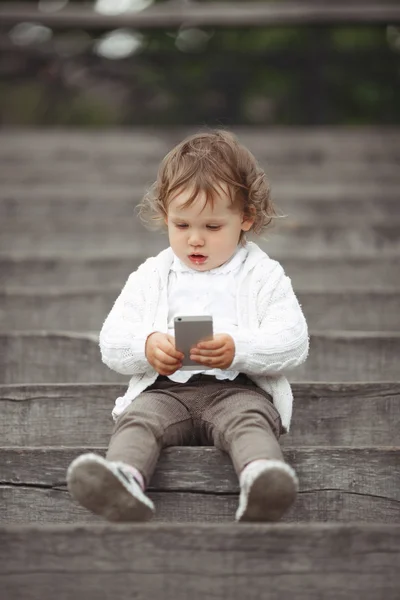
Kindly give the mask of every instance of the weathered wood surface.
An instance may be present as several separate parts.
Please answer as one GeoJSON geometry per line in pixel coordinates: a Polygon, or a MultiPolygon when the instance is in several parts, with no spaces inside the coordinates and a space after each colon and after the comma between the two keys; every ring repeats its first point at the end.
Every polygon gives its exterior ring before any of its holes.
{"type": "MultiPolygon", "coordinates": [[[[110,236],[110,228],[125,240],[138,232],[143,233],[143,226],[135,210],[136,203],[143,191],[134,196],[131,189],[129,198],[117,199],[113,191],[107,191],[107,198],[99,200],[97,196],[101,193],[104,197],[104,188],[92,192],[93,198],[80,200],[75,196],[66,198],[64,202],[55,196],[56,192],[47,198],[32,199],[21,191],[21,198],[15,199],[12,194],[0,200],[0,219],[3,231],[7,231],[9,235],[23,236],[29,230],[29,236],[56,235],[79,234],[83,235],[96,233],[110,236]]],[[[303,199],[297,197],[291,200],[280,200],[277,209],[280,216],[276,221],[276,231],[280,231],[290,233],[292,229],[300,225],[328,226],[345,224],[355,227],[382,223],[386,220],[400,222],[400,203],[398,197],[398,186],[396,186],[396,198],[385,197],[378,200],[340,198],[339,200],[303,199]]]]}
{"type": "MultiPolygon", "coordinates": [[[[86,130],[75,128],[61,129],[3,129],[0,133],[0,158],[2,163],[10,165],[31,162],[42,163],[47,160],[56,163],[101,164],[102,168],[107,168],[110,162],[118,161],[127,164],[139,161],[145,166],[153,159],[156,163],[177,143],[187,136],[201,130],[201,127],[168,127],[120,129],[86,130]]],[[[400,160],[400,127],[359,127],[355,128],[322,126],[317,128],[301,127],[268,127],[238,126],[230,128],[254,154],[271,164],[298,164],[302,162],[308,164],[316,163],[320,165],[326,164],[363,162],[375,167],[400,160]]]]}
{"type": "MultiPolygon", "coordinates": [[[[56,215],[62,213],[63,220],[68,220],[72,216],[68,208],[80,211],[79,217],[89,220],[90,215],[93,219],[110,218],[117,219],[123,210],[126,216],[131,216],[132,210],[146,191],[146,185],[139,185],[135,182],[127,185],[120,182],[106,186],[97,186],[71,181],[68,186],[61,187],[45,181],[34,185],[27,185],[19,183],[3,184],[0,190],[0,214],[2,218],[23,217],[26,211],[30,210],[33,216],[38,213],[47,218],[53,218],[56,224],[56,215]],[[91,213],[97,207],[96,214],[91,213]]],[[[393,209],[393,214],[398,214],[398,182],[383,181],[379,187],[368,182],[349,182],[335,181],[335,185],[322,185],[312,180],[305,182],[299,187],[296,181],[284,179],[272,182],[271,195],[278,208],[291,213],[297,213],[298,217],[312,218],[316,215],[320,218],[324,217],[323,211],[328,213],[330,223],[332,217],[361,218],[369,215],[360,214],[360,208],[365,207],[367,212],[376,219],[386,217],[393,209]]],[[[339,165],[337,175],[341,174],[339,165]]]]}
{"type": "MultiPolygon", "coordinates": [[[[143,253],[132,255],[125,253],[117,257],[79,256],[67,257],[54,254],[40,259],[33,257],[28,253],[20,254],[0,255],[0,282],[2,286],[30,286],[35,289],[51,286],[63,287],[72,292],[76,292],[87,286],[113,286],[122,287],[130,273],[135,270],[147,258],[143,253]]],[[[399,259],[395,257],[383,257],[378,255],[372,258],[357,258],[347,257],[345,261],[338,257],[296,257],[292,255],[280,261],[286,272],[291,278],[295,289],[300,289],[333,291],[338,289],[355,290],[389,290],[398,289],[400,272],[399,259]]]]}
{"type": "Polygon", "coordinates": [[[291,381],[303,381],[307,380],[344,382],[349,381],[355,382],[360,381],[369,382],[391,380],[397,380],[399,373],[400,339],[400,332],[395,332],[391,334],[362,332],[330,332],[326,331],[311,336],[311,351],[306,363],[287,375],[291,381]]]}
{"type": "Polygon", "coordinates": [[[303,309],[309,328],[317,330],[333,330],[337,329],[367,331],[391,331],[400,329],[400,289],[389,292],[364,290],[358,292],[338,291],[328,291],[315,292],[299,290],[297,295],[303,309]]]}
{"type": "MultiPolygon", "coordinates": [[[[19,331],[45,328],[50,331],[63,330],[81,331],[88,330],[99,331],[122,288],[111,288],[105,287],[85,288],[80,291],[61,288],[49,288],[42,290],[34,290],[30,287],[18,288],[6,288],[0,292],[0,330],[19,331]]],[[[335,329],[377,331],[392,331],[400,328],[400,287],[391,291],[366,290],[362,291],[317,291],[298,290],[297,295],[307,320],[308,326],[312,329],[335,329]]]]}
{"type": "Polygon", "coordinates": [[[0,356],[4,357],[0,365],[0,383],[22,383],[105,382],[128,381],[129,377],[118,374],[104,367],[101,361],[97,333],[89,333],[81,334],[72,332],[58,333],[38,332],[32,333],[24,332],[0,334],[0,356]]]}
{"type": "MultiPolygon", "coordinates": [[[[333,490],[362,495],[373,496],[379,491],[380,496],[393,501],[393,508],[397,510],[400,518],[400,473],[397,468],[400,457],[400,447],[392,447],[380,446],[375,448],[371,447],[353,448],[342,447],[330,448],[322,447],[284,448],[285,460],[295,468],[300,482],[300,493],[322,490],[333,490]]],[[[235,494],[239,494],[239,484],[230,459],[227,454],[213,447],[180,446],[168,448],[163,451],[148,489],[152,491],[163,492],[173,491],[235,494]]],[[[71,461],[82,453],[90,450],[104,456],[106,450],[105,446],[90,448],[85,447],[45,447],[41,448],[29,447],[20,448],[0,447],[0,480],[3,485],[30,486],[56,488],[65,486],[66,470],[71,461]]]]}
{"type": "MultiPolygon", "coordinates": [[[[0,332],[0,356],[5,357],[0,364],[0,383],[98,383],[127,382],[130,377],[113,372],[101,362],[97,333],[49,332],[27,332],[0,332]]],[[[311,337],[311,352],[305,364],[288,373],[289,381],[330,381],[334,382],[359,381],[371,382],[397,380],[400,351],[400,332],[389,333],[337,332],[315,332],[311,337]]]]}
{"type": "Polygon", "coordinates": [[[41,11],[27,3],[4,3],[0,8],[0,19],[8,25],[14,25],[22,20],[29,22],[38,23],[54,29],[62,29],[79,28],[99,30],[127,27],[145,29],[160,29],[186,27],[189,22],[192,27],[255,27],[278,26],[340,25],[356,24],[385,24],[400,20],[400,9],[390,0],[384,4],[372,3],[368,0],[362,3],[358,0],[338,5],[312,2],[272,2],[265,3],[255,2],[243,4],[237,1],[227,3],[214,1],[206,6],[189,2],[180,7],[173,4],[161,3],[141,11],[127,11],[109,14],[93,10],[76,2],[59,11],[41,11]]]}
{"type": "Polygon", "coordinates": [[[160,524],[126,525],[99,524],[95,526],[3,526],[0,530],[0,586],[6,600],[49,600],[54,597],[55,584],[58,600],[109,600],[113,598],[162,598],[166,600],[202,600],[206,598],[238,600],[322,600],[353,600],[358,597],[367,600],[398,600],[400,589],[398,570],[400,555],[400,526],[364,524],[341,525],[316,523],[305,525],[211,525],[202,524],[182,525],[160,524]]]}
{"type": "MultiPolygon", "coordinates": [[[[302,448],[285,450],[285,457],[296,469],[300,482],[300,490],[295,504],[284,520],[290,522],[339,520],[350,521],[400,523],[400,475],[397,468],[400,458],[400,448],[302,448]]],[[[178,447],[167,449],[162,455],[149,487],[149,495],[155,499],[159,508],[158,515],[159,520],[180,521],[184,518],[201,521],[232,520],[237,507],[239,487],[237,477],[228,456],[213,448],[178,447]],[[227,500],[227,506],[220,498],[227,500]]],[[[58,522],[73,522],[80,513],[84,516],[86,512],[67,506],[72,503],[70,498],[64,496],[65,488],[65,473],[69,462],[87,448],[51,448],[47,449],[29,448],[21,449],[1,448],[0,453],[0,490],[4,512],[4,522],[51,521],[58,511],[58,522]]],[[[104,454],[104,448],[95,448],[97,452],[104,454]]]]}
{"type": "MultiPolygon", "coordinates": [[[[108,444],[113,424],[111,412],[115,399],[125,393],[126,385],[99,384],[19,385],[0,385],[0,439],[3,446],[95,446],[108,444]],[[91,426],[94,421],[97,427],[91,426]]],[[[320,383],[296,383],[292,385],[294,397],[294,410],[290,434],[280,437],[283,447],[312,446],[387,446],[400,444],[400,383],[346,384],[320,383]]]]}
{"type": "MultiPolygon", "coordinates": [[[[76,161],[53,162],[50,157],[41,161],[34,159],[19,164],[7,163],[0,165],[0,175],[5,186],[38,185],[45,183],[53,186],[58,182],[62,184],[73,182],[73,188],[79,184],[97,186],[133,185],[132,193],[138,185],[144,186],[153,182],[156,178],[160,157],[158,153],[144,164],[143,157],[136,160],[136,157],[115,157],[106,164],[100,162],[76,161]]],[[[324,193],[332,194],[344,189],[344,185],[350,185],[350,196],[357,180],[362,181],[361,187],[372,185],[367,197],[377,190],[378,185],[381,185],[381,192],[384,199],[386,189],[393,195],[395,185],[400,181],[398,165],[393,159],[372,168],[370,164],[366,162],[348,160],[348,162],[322,163],[318,160],[298,163],[292,162],[277,164],[266,160],[262,154],[257,153],[257,157],[272,184],[277,199],[284,189],[293,191],[293,186],[285,185],[284,180],[295,181],[297,185],[306,184],[309,188],[313,183],[324,197],[324,193]]],[[[112,195],[108,200],[112,201],[112,195]]]]}
{"type": "MultiPolygon", "coordinates": [[[[298,494],[295,505],[282,519],[283,523],[348,522],[400,524],[398,504],[389,499],[380,497],[375,490],[373,497],[340,490],[312,490],[308,493],[298,494]]],[[[5,524],[54,523],[70,524],[77,523],[99,523],[102,519],[93,515],[73,501],[66,489],[52,489],[35,487],[11,486],[0,485],[1,522],[5,524]]],[[[156,522],[186,523],[190,522],[213,523],[233,523],[238,504],[238,494],[214,494],[207,492],[158,492],[150,491],[148,495],[155,502],[156,513],[153,519],[156,522]]]]}
{"type": "MultiPolygon", "coordinates": [[[[400,253],[400,222],[394,219],[387,223],[373,224],[360,222],[356,229],[352,224],[331,225],[294,224],[285,226],[281,224],[266,232],[262,237],[250,236],[265,252],[279,259],[295,255],[309,257],[324,256],[349,257],[358,257],[391,256],[400,253]]],[[[148,232],[144,228],[139,232],[132,226],[132,235],[121,236],[119,231],[110,228],[107,234],[101,231],[92,231],[81,233],[72,231],[60,232],[49,230],[38,232],[27,230],[21,235],[6,231],[2,233],[1,246],[1,253],[10,252],[28,253],[36,257],[45,257],[50,254],[74,257],[87,253],[92,254],[96,253],[101,257],[110,257],[128,253],[135,254],[141,252],[148,256],[156,254],[168,246],[167,233],[148,232]]]]}

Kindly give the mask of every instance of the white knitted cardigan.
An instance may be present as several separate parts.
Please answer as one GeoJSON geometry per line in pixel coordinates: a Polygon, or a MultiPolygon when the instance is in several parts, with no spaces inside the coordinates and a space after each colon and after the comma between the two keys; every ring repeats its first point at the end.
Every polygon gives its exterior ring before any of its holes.
{"type": "MultiPolygon", "coordinates": [[[[290,385],[283,372],[302,364],[308,356],[309,342],[307,324],[289,279],[280,264],[272,259],[253,242],[247,242],[248,254],[239,277],[237,295],[237,307],[238,329],[232,336],[235,342],[235,356],[230,368],[247,374],[256,384],[271,395],[286,430],[289,430],[292,412],[293,397],[290,385]]],[[[125,395],[117,399],[112,414],[115,420],[134,398],[154,382],[158,374],[145,358],[145,344],[148,336],[152,331],[168,332],[168,304],[167,287],[169,270],[173,260],[173,250],[169,247],[154,257],[150,257],[131,274],[104,323],[100,333],[100,348],[103,362],[118,373],[132,376],[125,395]]]]}

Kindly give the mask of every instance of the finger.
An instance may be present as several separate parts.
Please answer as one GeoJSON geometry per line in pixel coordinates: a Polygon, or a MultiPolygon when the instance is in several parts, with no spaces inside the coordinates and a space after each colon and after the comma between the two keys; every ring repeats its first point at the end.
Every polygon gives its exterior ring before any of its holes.
{"type": "Polygon", "coordinates": [[[196,347],[200,349],[218,349],[224,347],[225,343],[224,341],[218,340],[209,340],[211,341],[207,341],[198,343],[196,347]]]}
{"type": "Polygon", "coordinates": [[[167,376],[171,375],[176,372],[177,369],[169,367],[168,368],[164,366],[156,366],[156,370],[160,375],[167,376]]]}
{"type": "Polygon", "coordinates": [[[174,356],[180,360],[184,359],[184,354],[178,350],[176,349],[175,342],[175,338],[169,334],[167,334],[169,344],[168,351],[170,355],[174,356]]]}
{"type": "Polygon", "coordinates": [[[177,360],[183,360],[184,356],[180,351],[176,350],[174,344],[168,341],[166,344],[160,343],[159,347],[163,352],[169,356],[174,358],[177,360]]]}
{"type": "Polygon", "coordinates": [[[177,357],[172,356],[168,353],[163,351],[161,348],[157,348],[154,354],[156,361],[160,362],[161,364],[170,365],[175,365],[180,364],[181,360],[177,357]]]}
{"type": "Polygon", "coordinates": [[[222,356],[223,354],[223,349],[220,348],[215,350],[211,349],[201,349],[193,348],[195,349],[191,350],[191,355],[200,356],[206,356],[213,357],[222,356]]]}
{"type": "Polygon", "coordinates": [[[180,365],[177,365],[173,366],[164,364],[157,361],[155,361],[154,365],[153,365],[157,372],[162,375],[169,375],[174,373],[178,370],[179,366],[180,365]]]}
{"type": "Polygon", "coordinates": [[[196,362],[199,364],[210,366],[218,367],[222,365],[222,356],[216,357],[197,356],[199,357],[193,357],[194,362],[196,362]]]}
{"type": "Polygon", "coordinates": [[[197,354],[196,352],[190,353],[190,357],[199,358],[205,358],[209,359],[214,358],[216,359],[225,356],[225,352],[217,351],[206,351],[202,350],[204,351],[197,351],[197,354]]]}
{"type": "Polygon", "coordinates": [[[175,340],[174,336],[173,336],[170,334],[165,334],[167,339],[167,342],[173,346],[174,348],[175,346],[175,340]]]}

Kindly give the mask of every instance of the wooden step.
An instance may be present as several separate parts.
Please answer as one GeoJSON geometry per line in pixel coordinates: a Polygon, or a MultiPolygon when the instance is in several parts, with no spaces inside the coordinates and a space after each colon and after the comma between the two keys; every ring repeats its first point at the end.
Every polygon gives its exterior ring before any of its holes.
{"type": "MultiPolygon", "coordinates": [[[[4,357],[0,369],[0,383],[107,383],[128,381],[129,377],[113,372],[101,362],[97,333],[52,332],[42,331],[30,332],[0,332],[0,355],[4,357]]],[[[316,332],[311,335],[311,352],[305,364],[288,373],[290,381],[318,381],[347,382],[362,381],[369,382],[398,380],[398,369],[400,350],[400,332],[389,333],[381,332],[334,332],[316,332]]]]}
{"type": "MultiPolygon", "coordinates": [[[[121,289],[116,287],[110,289],[105,287],[85,288],[79,291],[62,288],[48,288],[43,291],[27,287],[21,288],[6,288],[0,292],[0,330],[21,331],[47,328],[48,331],[62,330],[81,331],[87,329],[95,331],[100,329],[121,289]]],[[[392,331],[400,328],[399,310],[400,286],[398,290],[384,291],[373,290],[353,291],[320,291],[296,290],[299,301],[302,306],[309,327],[316,329],[337,329],[377,331],[392,331]]]]}
{"type": "MultiPolygon", "coordinates": [[[[122,209],[128,210],[140,200],[147,188],[142,184],[135,183],[127,185],[120,182],[105,186],[95,186],[71,181],[66,188],[44,181],[34,185],[28,185],[20,183],[2,184],[0,191],[0,199],[1,215],[10,218],[17,212],[23,214],[24,210],[40,211],[43,215],[55,218],[54,206],[64,213],[66,218],[71,216],[67,209],[68,205],[75,209],[81,209],[85,218],[89,210],[96,206],[101,209],[100,215],[92,214],[95,219],[102,214],[116,217],[122,209]]],[[[325,208],[332,217],[344,214],[348,217],[364,217],[358,212],[361,205],[366,207],[366,212],[378,218],[386,217],[391,207],[396,214],[399,208],[395,203],[398,198],[398,185],[383,182],[379,191],[369,183],[361,181],[345,183],[338,181],[333,185],[323,187],[319,183],[313,187],[311,182],[299,186],[294,178],[274,181],[271,193],[275,203],[286,211],[299,214],[305,212],[307,217],[311,217],[316,213],[321,213],[325,208]]]]}
{"type": "Polygon", "coordinates": [[[362,381],[366,382],[392,380],[397,380],[399,373],[398,368],[400,352],[400,332],[396,331],[391,333],[369,332],[323,331],[310,337],[310,354],[305,363],[288,375],[291,381],[303,381],[307,380],[324,381],[362,381]]]}
{"type": "Polygon", "coordinates": [[[271,525],[166,524],[116,525],[102,523],[95,525],[1,526],[0,531],[0,586],[6,600],[51,600],[56,590],[57,600],[109,600],[113,598],[150,598],[168,600],[202,600],[210,598],[217,600],[293,600],[356,600],[398,600],[400,589],[398,570],[400,555],[400,526],[394,525],[316,523],[304,525],[275,524],[271,525]]]}
{"type": "MultiPolygon", "coordinates": [[[[84,130],[78,128],[48,129],[3,129],[0,133],[0,158],[2,163],[12,165],[33,161],[57,163],[69,162],[107,165],[110,160],[131,164],[140,160],[144,165],[154,157],[158,160],[175,144],[202,128],[179,126],[166,128],[144,128],[136,127],[129,129],[84,130]]],[[[291,127],[273,127],[236,126],[231,129],[239,136],[241,142],[246,145],[256,154],[272,164],[325,163],[329,164],[336,163],[359,162],[368,163],[371,167],[398,160],[400,156],[400,127],[364,127],[350,128],[346,126],[291,127]]]]}
{"type": "MultiPolygon", "coordinates": [[[[29,236],[46,235],[51,231],[53,235],[101,233],[109,235],[110,228],[125,238],[143,230],[136,208],[137,203],[145,192],[145,188],[119,187],[115,189],[99,188],[95,187],[87,191],[63,189],[37,191],[34,186],[5,192],[0,189],[0,218],[5,232],[21,235],[29,231],[29,236]]],[[[392,222],[400,217],[400,205],[398,201],[398,185],[390,192],[384,188],[379,199],[373,194],[353,198],[353,190],[340,197],[332,193],[332,198],[326,199],[320,195],[316,198],[302,197],[302,191],[293,190],[297,194],[285,198],[274,186],[277,196],[277,210],[280,218],[275,220],[277,230],[285,231],[299,225],[327,226],[349,224],[354,228],[364,225],[392,222]]]]}
{"type": "MultiPolygon", "coordinates": [[[[82,233],[99,230],[106,233],[110,227],[124,235],[139,228],[139,222],[135,208],[145,191],[145,187],[121,186],[109,189],[102,187],[81,190],[79,187],[53,189],[46,186],[38,190],[34,186],[14,187],[9,185],[10,191],[0,190],[0,217],[4,230],[17,233],[29,231],[43,233],[49,230],[60,233],[74,231],[82,233]]],[[[325,225],[350,223],[355,227],[362,223],[379,223],[387,219],[400,218],[400,209],[398,199],[398,188],[383,188],[381,197],[377,198],[370,192],[363,196],[358,190],[349,190],[346,195],[340,196],[334,193],[335,187],[326,192],[327,196],[309,197],[301,190],[288,190],[287,197],[274,186],[278,214],[282,217],[278,221],[278,226],[285,228],[299,223],[304,224],[325,225]]]]}
{"type": "MultiPolygon", "coordinates": [[[[148,181],[141,183],[136,182],[125,184],[120,181],[104,186],[94,186],[85,182],[68,181],[68,186],[61,187],[57,183],[44,180],[37,183],[28,185],[20,182],[10,183],[3,182],[0,191],[0,199],[1,215],[11,217],[17,212],[25,209],[40,210],[44,215],[48,210],[49,216],[55,217],[49,208],[55,205],[66,213],[66,217],[71,218],[66,208],[70,202],[72,208],[81,208],[83,215],[95,204],[101,207],[101,212],[116,217],[122,209],[127,210],[133,206],[141,199],[147,188],[148,181]]],[[[399,208],[394,204],[398,197],[398,184],[385,180],[377,184],[361,181],[335,181],[324,185],[313,180],[302,182],[300,187],[297,178],[286,177],[282,180],[274,180],[271,195],[277,207],[300,215],[304,211],[311,217],[316,212],[321,212],[324,207],[334,216],[339,217],[348,205],[347,217],[355,217],[360,204],[366,205],[368,213],[374,214],[376,218],[385,216],[391,205],[397,214],[399,208]],[[337,213],[332,212],[337,205],[337,213]]],[[[341,167],[332,165],[336,178],[341,167]]],[[[99,215],[92,214],[93,219],[99,218],[99,215]]],[[[149,178],[152,182],[155,178],[155,174],[149,178]]],[[[359,218],[365,216],[358,211],[359,218]]]]}
{"type": "MultiPolygon", "coordinates": [[[[128,157],[123,160],[110,158],[102,161],[77,161],[29,160],[15,164],[6,163],[0,164],[0,178],[5,185],[35,185],[43,183],[64,185],[72,181],[76,184],[98,186],[109,186],[121,184],[134,186],[139,184],[145,186],[151,184],[156,178],[161,155],[158,153],[146,162],[128,157]]],[[[396,159],[372,166],[368,163],[351,161],[338,163],[322,163],[317,160],[313,163],[309,162],[298,163],[288,161],[284,164],[272,164],[261,155],[257,159],[272,183],[287,180],[295,181],[298,186],[315,184],[321,190],[331,187],[335,190],[339,180],[341,186],[360,180],[364,185],[370,183],[375,191],[380,184],[383,189],[383,197],[385,187],[393,187],[400,183],[400,175],[396,159]]]]}
{"type": "MultiPolygon", "coordinates": [[[[300,487],[297,501],[284,518],[285,522],[346,521],[400,523],[400,475],[397,467],[400,459],[400,447],[356,448],[315,448],[284,449],[286,460],[294,467],[299,477],[300,487]]],[[[233,521],[238,502],[238,480],[228,455],[212,447],[173,447],[163,452],[148,489],[149,495],[156,503],[157,521],[233,521]]],[[[3,509],[3,522],[22,523],[34,521],[72,523],[79,519],[93,521],[92,515],[73,502],[65,488],[65,473],[70,461],[89,448],[0,448],[0,493],[3,509]]],[[[105,447],[89,449],[104,455],[105,447]]]]}
{"type": "MultiPolygon", "coordinates": [[[[4,286],[29,286],[33,288],[41,288],[51,286],[65,287],[71,292],[76,292],[87,286],[115,286],[121,288],[127,278],[147,257],[143,253],[131,255],[124,253],[118,256],[99,257],[95,255],[68,257],[55,253],[39,259],[27,252],[10,255],[0,254],[0,283],[4,286]]],[[[295,288],[301,289],[333,291],[338,289],[355,290],[389,290],[398,289],[399,271],[399,257],[387,257],[377,256],[368,258],[308,257],[297,257],[292,254],[281,261],[295,288]]]]}
{"type": "MultiPolygon", "coordinates": [[[[314,226],[309,224],[279,225],[262,237],[250,236],[265,252],[279,260],[296,254],[302,257],[333,256],[345,259],[349,257],[369,257],[380,256],[391,257],[400,253],[400,221],[394,219],[388,223],[372,224],[360,223],[357,228],[350,224],[314,226]]],[[[124,234],[109,226],[108,231],[88,231],[83,234],[78,231],[68,231],[60,232],[45,228],[38,232],[28,229],[24,231],[24,235],[17,235],[12,231],[4,231],[2,235],[2,252],[12,253],[16,252],[29,254],[36,257],[45,257],[49,254],[75,257],[87,253],[96,254],[103,258],[115,257],[125,253],[154,255],[168,246],[167,234],[148,232],[143,227],[139,230],[132,221],[132,231],[124,234]]]]}
{"type": "MultiPolygon", "coordinates": [[[[115,399],[125,393],[127,385],[109,384],[62,384],[22,385],[0,385],[0,439],[2,445],[18,447],[104,445],[108,444],[113,424],[111,412],[115,399]],[[97,427],[91,426],[94,421],[97,427]]],[[[292,387],[294,396],[294,410],[290,433],[281,437],[283,447],[312,446],[362,446],[395,445],[399,443],[400,420],[400,382],[388,383],[335,384],[331,383],[294,383],[292,387]]]]}

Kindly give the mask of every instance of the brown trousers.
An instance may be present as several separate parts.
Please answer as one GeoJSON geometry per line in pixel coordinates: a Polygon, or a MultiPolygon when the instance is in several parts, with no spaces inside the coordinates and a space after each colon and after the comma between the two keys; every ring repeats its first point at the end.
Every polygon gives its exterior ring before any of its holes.
{"type": "Polygon", "coordinates": [[[155,382],[135,398],[132,403],[118,418],[115,424],[106,458],[110,460],[122,461],[136,467],[141,473],[148,485],[155,468],[161,450],[168,446],[191,445],[213,445],[229,454],[238,476],[246,464],[256,459],[269,459],[284,460],[278,440],[282,430],[281,419],[271,400],[271,396],[261,389],[244,374],[240,374],[234,381],[218,380],[213,376],[199,374],[194,376],[186,383],[177,383],[164,376],[159,376],[155,382]]]}

